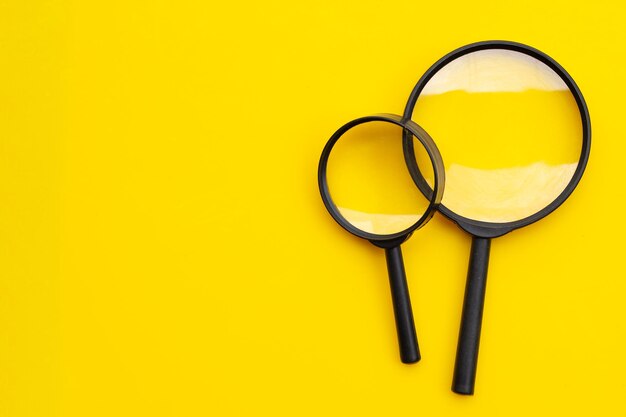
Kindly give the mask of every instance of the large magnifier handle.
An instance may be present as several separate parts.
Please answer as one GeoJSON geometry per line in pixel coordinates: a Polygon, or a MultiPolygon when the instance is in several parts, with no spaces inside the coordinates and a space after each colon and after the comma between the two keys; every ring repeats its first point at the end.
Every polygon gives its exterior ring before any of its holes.
{"type": "Polygon", "coordinates": [[[392,299],[401,358],[402,363],[413,363],[418,362],[421,358],[417,341],[412,310],[406,277],[401,250],[399,245],[394,247],[385,249],[388,270],[390,282],[392,299]]]}
{"type": "Polygon", "coordinates": [[[470,395],[474,393],[482,319],[486,287],[486,282],[490,249],[490,239],[473,236],[465,294],[457,350],[452,389],[455,393],[470,395]]]}

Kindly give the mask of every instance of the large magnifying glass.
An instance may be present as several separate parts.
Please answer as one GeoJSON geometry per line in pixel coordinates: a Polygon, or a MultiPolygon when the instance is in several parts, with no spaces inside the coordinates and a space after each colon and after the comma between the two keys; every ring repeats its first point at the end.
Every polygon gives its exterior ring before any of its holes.
{"type": "MultiPolygon", "coordinates": [[[[589,113],[582,94],[572,78],[558,63],[544,53],[523,44],[501,41],[487,41],[464,46],[443,57],[430,68],[415,85],[405,109],[404,117],[412,119],[434,136],[445,161],[446,175],[446,192],[438,210],[473,236],[452,389],[459,394],[473,394],[476,372],[491,239],[532,223],[549,214],[565,201],[581,179],[589,156],[591,133],[589,113]]],[[[416,162],[416,154],[411,135],[406,131],[404,143],[405,159],[414,181],[425,195],[430,195],[432,189],[416,162]]]]}
{"type": "Polygon", "coordinates": [[[322,199],[327,209],[336,222],[349,232],[364,239],[385,250],[401,359],[405,363],[414,363],[420,360],[420,355],[400,245],[416,230],[425,224],[434,214],[442,198],[444,183],[443,163],[438,150],[430,136],[414,122],[393,114],[379,114],[353,120],[336,131],[328,141],[321,155],[318,172],[318,182],[322,199]],[[415,155],[420,158],[412,163],[419,171],[421,176],[432,185],[431,192],[424,194],[415,186],[404,161],[403,148],[403,131],[405,140],[410,142],[415,155]]]}

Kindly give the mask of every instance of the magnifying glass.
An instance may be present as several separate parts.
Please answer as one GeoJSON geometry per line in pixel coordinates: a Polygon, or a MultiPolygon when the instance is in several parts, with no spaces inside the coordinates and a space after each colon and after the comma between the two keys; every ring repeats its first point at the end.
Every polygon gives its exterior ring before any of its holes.
{"type": "MultiPolygon", "coordinates": [[[[532,47],[517,43],[501,41],[487,41],[464,46],[443,57],[424,74],[413,89],[405,109],[404,117],[412,119],[435,137],[446,164],[446,190],[439,211],[473,236],[452,388],[455,393],[472,395],[474,390],[491,239],[532,223],[549,214],[565,201],[581,179],[589,156],[591,133],[589,113],[582,94],[571,76],[553,59],[532,47]]],[[[415,160],[416,154],[411,137],[407,132],[404,142],[405,159],[414,181],[426,196],[431,190],[415,160]]]]}
{"type": "Polygon", "coordinates": [[[424,225],[434,214],[443,196],[444,180],[443,164],[439,151],[430,136],[414,122],[394,114],[378,114],[353,120],[340,128],[332,135],[322,152],[318,172],[318,183],[322,199],[327,209],[336,222],[349,232],[364,239],[385,250],[401,359],[402,363],[414,363],[420,360],[420,355],[400,245],[416,230],[424,225]],[[415,186],[404,161],[403,148],[403,139],[412,143],[412,148],[421,160],[413,163],[424,179],[432,185],[430,192],[424,194],[415,186]]]}

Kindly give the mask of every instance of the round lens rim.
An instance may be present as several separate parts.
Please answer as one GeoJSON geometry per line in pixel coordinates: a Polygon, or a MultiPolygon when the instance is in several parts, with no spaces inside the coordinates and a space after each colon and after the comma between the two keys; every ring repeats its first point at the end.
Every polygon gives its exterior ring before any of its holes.
{"type": "Polygon", "coordinates": [[[382,113],[355,119],[340,127],[331,137],[326,144],[321,155],[318,168],[318,184],[321,196],[325,206],[335,221],[350,233],[373,242],[395,241],[401,238],[406,238],[414,231],[420,228],[429,221],[437,210],[443,196],[445,181],[445,174],[443,162],[441,155],[435,143],[428,133],[413,121],[394,114],[382,113]],[[327,164],[333,147],[346,132],[356,126],[372,122],[384,122],[393,124],[403,128],[403,139],[412,136],[416,137],[427,151],[434,173],[434,192],[430,191],[429,205],[424,213],[416,223],[404,230],[392,234],[382,235],[366,232],[354,226],[340,214],[339,210],[331,198],[327,178],[327,164]]]}
{"type": "MultiPolygon", "coordinates": [[[[423,89],[434,75],[449,63],[465,55],[475,52],[494,49],[502,49],[522,53],[538,60],[553,70],[565,83],[574,97],[579,110],[582,126],[582,145],[579,160],[574,174],[565,188],[551,203],[539,211],[527,217],[512,222],[496,223],[475,220],[460,215],[440,204],[438,210],[445,216],[457,224],[464,230],[475,236],[486,238],[491,238],[503,235],[511,231],[531,224],[543,218],[559,207],[572,193],[581,179],[589,159],[591,143],[591,122],[588,108],[581,91],[573,79],[563,67],[551,57],[535,48],[518,42],[495,40],[490,40],[465,45],[447,54],[431,66],[418,81],[410,95],[404,111],[404,118],[411,118],[417,101],[423,89]]],[[[425,194],[432,192],[424,180],[416,164],[412,141],[405,132],[403,139],[403,145],[405,160],[414,181],[420,190],[425,194]]]]}

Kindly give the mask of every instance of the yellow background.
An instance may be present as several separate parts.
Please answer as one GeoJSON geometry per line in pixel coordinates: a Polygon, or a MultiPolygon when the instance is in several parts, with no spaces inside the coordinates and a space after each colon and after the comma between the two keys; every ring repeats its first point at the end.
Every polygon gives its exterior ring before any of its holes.
{"type": "Polygon", "coordinates": [[[0,416],[413,415],[433,416],[622,415],[626,412],[626,278],[624,270],[625,137],[624,125],[626,14],[618,2],[511,1],[485,2],[336,2],[45,1],[0,1],[0,416]],[[412,367],[399,363],[383,251],[343,231],[326,212],[317,193],[316,172],[319,153],[330,134],[348,119],[377,112],[401,112],[415,80],[440,56],[466,43],[496,38],[525,42],[550,54],[572,74],[585,94],[593,120],[593,145],[588,170],[572,197],[548,219],[493,241],[476,397],[462,397],[449,392],[470,239],[439,214],[403,247],[423,360],[412,367]]]}

